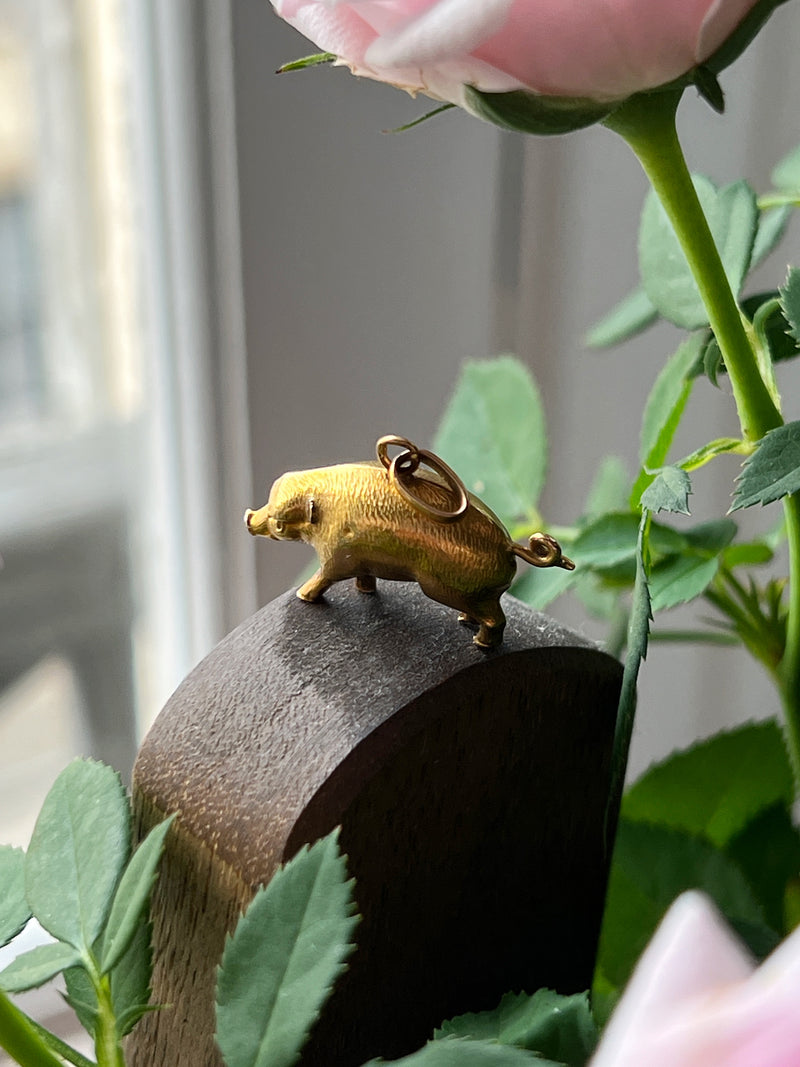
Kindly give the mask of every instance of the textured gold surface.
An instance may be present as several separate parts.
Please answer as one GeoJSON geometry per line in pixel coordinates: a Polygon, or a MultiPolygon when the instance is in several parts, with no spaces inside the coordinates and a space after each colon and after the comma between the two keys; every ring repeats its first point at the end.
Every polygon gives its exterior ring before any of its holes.
{"type": "MultiPolygon", "coordinates": [[[[452,521],[441,521],[432,516],[452,512],[453,482],[417,467],[405,480],[406,493],[401,493],[380,461],[344,464],[284,474],[273,485],[266,506],[246,512],[245,519],[249,532],[279,540],[301,540],[315,547],[321,567],[297,592],[301,600],[315,602],[332,583],[354,577],[361,592],[373,592],[376,579],[418,582],[426,596],[460,611],[463,622],[479,624],[474,643],[491,648],[501,642],[505,618],[498,599],[514,579],[517,556],[536,566],[574,567],[549,535],[533,534],[528,549],[513,542],[499,519],[476,497],[468,493],[468,507],[452,521]]],[[[420,451],[418,455],[436,460],[431,454],[420,451]]]]}

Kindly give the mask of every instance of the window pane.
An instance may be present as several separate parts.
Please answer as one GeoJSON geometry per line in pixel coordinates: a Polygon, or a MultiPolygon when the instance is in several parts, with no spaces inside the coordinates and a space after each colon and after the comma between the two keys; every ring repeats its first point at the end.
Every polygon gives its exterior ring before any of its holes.
{"type": "MultiPolygon", "coordinates": [[[[24,844],[42,797],[60,767],[74,754],[94,754],[129,774],[143,701],[152,700],[154,663],[159,658],[151,622],[165,610],[146,574],[162,548],[160,534],[168,519],[152,500],[153,405],[148,375],[140,183],[133,142],[132,81],[129,10],[124,0],[0,0],[0,556],[0,840],[24,844]]],[[[163,462],[169,464],[176,445],[168,430],[160,439],[163,462]]]]}

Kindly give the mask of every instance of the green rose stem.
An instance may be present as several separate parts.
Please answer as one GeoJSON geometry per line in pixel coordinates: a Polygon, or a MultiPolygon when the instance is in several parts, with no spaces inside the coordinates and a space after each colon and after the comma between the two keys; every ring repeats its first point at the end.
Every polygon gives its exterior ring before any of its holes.
{"type": "Polygon", "coordinates": [[[0,992],[0,1046],[7,1051],[16,1062],[24,1067],[63,1067],[63,1060],[50,1050],[25,1014],[16,1007],[6,994],[0,992]]]}
{"type": "Polygon", "coordinates": [[[690,176],[677,135],[675,116],[682,90],[638,95],[631,98],[604,120],[604,125],[620,134],[635,152],[670,220],[695,278],[729,374],[744,438],[754,443],[783,421],[762,378],[735,299],[690,176]]]}
{"type": "Polygon", "coordinates": [[[119,1041],[111,991],[110,975],[99,977],[96,969],[94,973],[90,973],[98,1001],[98,1010],[95,1031],[95,1051],[98,1067],[125,1067],[125,1061],[119,1041]]]}
{"type": "Polygon", "coordinates": [[[779,668],[779,680],[785,715],[787,742],[796,784],[796,795],[800,796],[800,495],[794,494],[784,498],[784,510],[789,551],[789,608],[787,621],[785,650],[779,668]]]}
{"type": "MultiPolygon", "coordinates": [[[[783,419],[765,383],[717,249],[691,179],[677,134],[675,118],[682,88],[633,96],[603,120],[603,124],[623,137],[635,153],[668,216],[694,276],[728,372],[744,439],[754,444],[768,432],[783,424],[783,419]]],[[[785,650],[777,680],[784,708],[787,746],[794,774],[796,794],[800,797],[800,496],[787,496],[784,501],[790,557],[790,596],[785,650]]]]}

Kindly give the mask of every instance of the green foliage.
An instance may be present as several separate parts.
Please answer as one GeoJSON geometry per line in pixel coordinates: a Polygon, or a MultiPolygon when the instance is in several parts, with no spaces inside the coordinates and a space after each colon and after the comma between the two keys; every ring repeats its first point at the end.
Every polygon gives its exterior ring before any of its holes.
{"type": "MultiPolygon", "coordinates": [[[[542,611],[552,602],[575,585],[581,578],[574,572],[553,568],[543,570],[526,568],[512,586],[511,591],[514,596],[526,603],[533,609],[542,611]]],[[[562,539],[562,548],[567,549],[569,544],[562,539]]]]}
{"type": "MultiPolygon", "coordinates": [[[[647,573],[648,542],[652,520],[647,512],[643,511],[638,529],[634,585],[627,631],[627,647],[612,752],[611,779],[609,797],[619,796],[625,776],[636,708],[638,675],[641,664],[647,654],[650,632],[650,624],[653,618],[647,573]]],[[[606,826],[608,832],[610,808],[606,812],[606,826]]]]}
{"type": "Polygon", "coordinates": [[[34,916],[51,935],[84,953],[89,951],[103,928],[117,882],[130,851],[130,816],[128,804],[119,776],[107,766],[88,760],[75,760],[59,775],[45,800],[35,826],[26,858],[25,875],[27,898],[34,916]]]}
{"type": "MultiPolygon", "coordinates": [[[[0,989],[17,992],[36,987],[64,972],[68,1000],[95,1041],[100,1066],[122,1063],[118,1042],[149,1007],[151,961],[147,904],[170,820],[154,828],[130,860],[130,807],[118,775],[108,767],[90,760],[75,760],[58,776],[42,806],[27,855],[18,850],[0,849],[0,877],[11,889],[0,914],[3,933],[12,934],[32,913],[57,940],[18,956],[0,975],[0,989]]],[[[87,1059],[28,1019],[28,1037],[79,1067],[85,1067],[87,1059]]],[[[0,1044],[14,1041],[0,1026],[0,1044]]]]}
{"type": "Polygon", "coordinates": [[[721,349],[715,337],[709,331],[709,336],[708,341],[702,352],[701,369],[698,373],[703,373],[715,388],[719,388],[719,375],[725,371],[724,362],[721,349]]]}
{"type": "Polygon", "coordinates": [[[394,134],[406,132],[439,115],[446,111],[453,109],[457,106],[450,103],[446,103],[429,111],[415,119],[409,122],[383,132],[394,134]]]}
{"type": "MultiPolygon", "coordinates": [[[[592,614],[601,618],[611,618],[616,612],[617,594],[604,589],[599,584],[593,570],[588,569],[588,560],[585,555],[576,571],[566,571],[556,568],[541,571],[525,569],[512,587],[512,593],[535,609],[543,610],[556,598],[572,588],[592,614]]],[[[602,461],[588,494],[580,529],[585,530],[591,527],[594,519],[603,520],[609,511],[620,513],[626,504],[628,495],[628,476],[623,464],[617,457],[609,456],[602,461]]],[[[613,528],[607,531],[595,530],[584,539],[584,548],[589,554],[593,548],[604,551],[604,538],[608,533],[611,537],[631,535],[631,539],[621,550],[623,560],[633,559],[636,535],[635,517],[629,516],[619,519],[616,535],[613,528]]],[[[572,557],[576,540],[576,530],[560,530],[558,536],[565,551],[572,557]]]]}
{"type": "Polygon", "coordinates": [[[797,146],[775,166],[770,177],[774,186],[786,193],[800,192],[800,146],[797,146]]]}
{"type": "Polygon", "coordinates": [[[3,1047],[15,1061],[28,1067],[63,1067],[62,1060],[53,1051],[49,1044],[38,1031],[35,1025],[4,993],[0,992],[0,1038],[3,1047]]]}
{"type": "MultiPolygon", "coordinates": [[[[780,291],[772,290],[750,295],[741,301],[741,311],[753,325],[759,342],[772,364],[795,358],[798,354],[798,347],[789,331],[789,325],[783,313],[779,299],[780,291]]],[[[721,350],[710,330],[702,334],[704,341],[699,360],[693,371],[694,375],[705,374],[716,387],[719,374],[725,373],[721,350]]]]}
{"type": "MultiPolygon", "coordinates": [[[[557,535],[565,551],[578,563],[576,571],[522,571],[512,589],[513,594],[540,611],[571,589],[591,613],[611,624],[610,648],[621,650],[627,610],[624,600],[635,587],[640,497],[648,512],[668,511],[688,513],[689,473],[724,453],[744,451],[745,445],[737,438],[720,438],[701,446],[674,467],[662,468],[692,386],[707,334],[700,331],[679,347],[653,385],[642,422],[641,469],[632,491],[627,488],[627,475],[618,459],[603,461],[588,496],[583,516],[573,527],[558,528],[557,535]]],[[[484,496],[517,538],[539,523],[535,507],[543,482],[546,456],[545,430],[539,397],[527,371],[515,359],[503,358],[467,365],[444,418],[435,446],[454,467],[466,476],[468,485],[484,496]],[[512,421],[503,414],[516,403],[515,421],[533,428],[526,452],[540,457],[537,469],[520,462],[519,435],[508,433],[512,421]]],[[[662,523],[650,522],[648,529],[650,611],[662,611],[711,593],[724,558],[726,567],[747,566],[771,559],[771,549],[763,542],[731,546],[737,527],[729,520],[679,531],[662,523]]],[[[753,298],[754,315],[765,299],[753,298]]],[[[643,604],[641,580],[636,603],[643,604]]]]}
{"type": "Polygon", "coordinates": [[[258,892],[225,947],[217,981],[217,1042],[228,1067],[287,1067],[295,1062],[336,977],[342,972],[353,947],[350,940],[357,922],[345,858],[338,849],[338,829],[309,848],[305,847],[273,877],[268,886],[258,892]]]}
{"type": "Polygon", "coordinates": [[[625,795],[611,876],[595,986],[600,1004],[613,1000],[671,901],[686,888],[700,888],[707,892],[757,956],[766,954],[788,930],[791,888],[800,872],[800,832],[792,825],[790,813],[794,790],[791,768],[781,734],[774,721],[749,724],[702,741],[652,767],[625,795]]]}
{"type": "Polygon", "coordinates": [[[547,466],[547,438],[541,398],[531,375],[521,362],[509,355],[492,360],[466,362],[443,416],[432,447],[446,462],[454,466],[469,490],[477,494],[508,526],[533,514],[544,482],[547,466]]]}
{"type": "Polygon", "coordinates": [[[753,247],[750,266],[751,270],[761,264],[774,250],[785,235],[792,212],[791,205],[782,205],[763,212],[760,217],[756,236],[753,247]]]}
{"type": "Polygon", "coordinates": [[[733,452],[741,452],[744,446],[741,440],[737,438],[718,438],[702,446],[680,461],[679,466],[687,472],[691,472],[703,466],[717,456],[733,452]]]}
{"type": "Polygon", "coordinates": [[[788,273],[786,281],[780,292],[780,302],[783,315],[788,325],[787,333],[796,343],[800,344],[800,269],[792,268],[788,273]]]}
{"type": "Polygon", "coordinates": [[[58,941],[38,946],[31,950],[16,957],[0,974],[0,988],[8,992],[20,992],[38,987],[49,981],[65,969],[79,963],[80,953],[70,945],[58,941]]]}
{"type": "Polygon", "coordinates": [[[727,566],[722,566],[716,579],[704,595],[725,617],[718,624],[737,636],[753,655],[772,674],[777,674],[786,647],[787,608],[783,600],[785,580],[770,579],[766,584],[759,586],[751,576],[746,584],[741,583],[727,566]]]}
{"type": "MultiPolygon", "coordinates": [[[[681,325],[692,322],[687,328],[694,329],[707,323],[705,310],[676,239],[670,237],[671,230],[652,193],[645,205],[640,226],[640,250],[657,229],[659,243],[640,263],[643,284],[626,296],[588,331],[585,342],[591,347],[602,348],[613,346],[631,338],[649,327],[662,316],[681,325]],[[668,254],[669,259],[659,264],[659,247],[668,254]]],[[[741,182],[718,191],[709,179],[697,175],[694,180],[705,208],[715,202],[714,220],[715,232],[726,235],[725,257],[733,286],[737,294],[748,272],[760,265],[775,249],[785,235],[792,213],[792,204],[783,203],[756,213],[754,222],[752,209],[754,193],[741,182]]],[[[709,330],[700,337],[691,336],[686,343],[701,343],[701,350],[695,373],[706,372],[713,382],[722,368],[722,354],[709,330]]],[[[786,340],[780,314],[771,318],[768,330],[773,359],[778,361],[795,356],[798,350],[786,340]]],[[[750,320],[759,306],[773,294],[761,293],[742,298],[741,307],[750,320]]],[[[792,186],[794,162],[790,156],[784,178],[793,190],[800,190],[800,181],[792,186]]],[[[648,464],[657,467],[664,462],[665,456],[648,464]]]]}
{"type": "Polygon", "coordinates": [[[774,946],[778,935],[767,926],[764,911],[746,877],[735,862],[704,838],[660,825],[629,820],[623,817],[619,824],[600,945],[598,969],[612,988],[624,985],[640,955],[672,901],[686,889],[699,888],[710,895],[726,918],[746,934],[751,944],[774,946]]]}
{"type": "MultiPolygon", "coordinates": [[[[612,572],[618,574],[619,564],[634,563],[637,554],[640,520],[633,512],[610,512],[582,527],[569,549],[582,568],[591,568],[603,573],[612,572]]],[[[658,558],[684,551],[688,544],[685,535],[667,526],[653,522],[648,533],[649,548],[658,558]]]]}
{"type": "Polygon", "coordinates": [[[665,463],[677,429],[692,390],[696,362],[699,357],[702,341],[700,335],[694,335],[681,345],[659,373],[648,397],[643,415],[640,436],[640,459],[642,467],[630,493],[630,507],[638,508],[642,494],[650,484],[654,476],[653,472],[665,463]]]}
{"type": "Polygon", "coordinates": [[[334,53],[326,52],[309,55],[284,64],[278,69],[277,73],[283,73],[306,69],[314,66],[334,63],[337,57],[334,53]]]}
{"type": "MultiPolygon", "coordinates": [[[[639,259],[643,287],[649,298],[662,316],[677,325],[692,330],[707,325],[708,315],[694,278],[665,211],[655,193],[651,191],[645,202],[639,233],[639,259]]],[[[758,224],[758,212],[755,194],[746,182],[740,181],[719,189],[707,178],[696,174],[693,182],[719,252],[733,292],[738,295],[750,265],[758,224]]]]}
{"type": "Polygon", "coordinates": [[[31,1019],[29,1021],[32,1027],[49,1049],[68,1063],[72,1064],[76,1067],[95,1067],[95,1063],[62,1040],[31,1019]]]}
{"type": "Polygon", "coordinates": [[[646,402],[641,424],[639,457],[643,468],[659,468],[664,464],[678,425],[691,392],[693,377],[692,373],[698,359],[702,342],[702,338],[696,335],[684,342],[666,363],[657,377],[646,402]]]}
{"type": "Polygon", "coordinates": [[[726,843],[725,851],[744,873],[764,909],[765,917],[771,928],[785,934],[793,930],[794,922],[787,905],[787,899],[800,874],[800,831],[792,824],[789,803],[781,800],[760,812],[726,843]]]}
{"type": "Polygon", "coordinates": [[[719,553],[727,549],[737,532],[737,526],[735,522],[727,517],[719,520],[712,520],[698,524],[685,530],[683,535],[690,549],[696,551],[705,551],[719,553]]]}
{"type": "Polygon", "coordinates": [[[638,288],[625,297],[588,331],[586,338],[587,345],[596,348],[610,347],[629,339],[652,325],[659,317],[658,311],[643,289],[638,288]]]}
{"type": "Polygon", "coordinates": [[[683,532],[686,546],[682,552],[670,555],[656,562],[650,573],[650,587],[653,611],[658,612],[692,600],[704,593],[718,573],[723,553],[737,532],[736,524],[731,521],[723,519],[700,524],[683,532]]]}
{"type": "Polygon", "coordinates": [[[84,1029],[93,1037],[95,1036],[99,1009],[96,991],[91,979],[84,967],[78,966],[65,970],[64,977],[66,988],[65,1000],[73,1010],[84,1029]]]}
{"type": "Polygon", "coordinates": [[[766,434],[752,454],[744,463],[742,472],[737,480],[737,486],[731,510],[733,511],[759,504],[766,505],[800,489],[800,420],[782,425],[766,434]]]}
{"type": "Polygon", "coordinates": [[[24,883],[24,868],[25,856],[23,850],[5,845],[0,847],[0,886],[2,890],[0,897],[0,947],[4,946],[20,933],[30,919],[31,913],[25,896],[24,883]]]}
{"type": "Polygon", "coordinates": [[[741,543],[731,546],[723,553],[722,558],[723,565],[730,570],[736,567],[743,566],[758,565],[770,562],[774,556],[774,550],[765,542],[758,542],[741,543]]]}
{"type": "Polygon", "coordinates": [[[496,1010],[464,1014],[446,1022],[434,1034],[435,1039],[457,1037],[498,1042],[503,1045],[514,1045],[573,1067],[583,1067],[595,1049],[598,1037],[597,1027],[591,1012],[587,993],[565,996],[548,989],[540,989],[533,995],[510,993],[503,997],[496,1010]]]}
{"type": "Polygon", "coordinates": [[[716,76],[710,68],[702,64],[694,70],[693,82],[699,94],[717,113],[723,113],[725,105],[724,93],[716,76]]]}
{"type": "Polygon", "coordinates": [[[168,831],[174,819],[174,815],[155,827],[136,850],[121,879],[113,900],[103,937],[103,947],[100,965],[101,973],[105,974],[113,969],[131,945],[145,913],[168,831]]]}
{"type": "MultiPolygon", "coordinates": [[[[725,617],[710,622],[732,636],[702,630],[658,631],[657,635],[681,640],[740,641],[775,673],[785,643],[785,616],[776,585],[741,598],[730,593],[733,569],[760,564],[772,558],[773,550],[764,539],[746,544],[731,544],[737,528],[729,519],[681,530],[650,520],[647,527],[646,566],[639,556],[639,496],[648,513],[663,510],[688,513],[689,473],[726,452],[744,452],[746,445],[737,438],[719,438],[701,446],[674,467],[658,470],[665,461],[709,336],[702,331],[692,336],[672,357],[653,387],[643,419],[641,454],[643,465],[632,492],[626,491],[626,476],[618,461],[602,465],[581,518],[576,525],[556,531],[566,552],[578,563],[576,571],[522,571],[511,592],[539,611],[571,589],[591,614],[609,622],[609,650],[618,655],[628,646],[616,748],[616,774],[623,774],[635,707],[635,687],[652,615],[705,596],[725,617]]],[[[474,425],[499,426],[508,400],[499,401],[490,418],[481,416],[480,392],[525,395],[513,382],[520,366],[508,358],[472,365],[481,372],[461,381],[445,421],[449,440],[436,444],[456,470],[469,471],[473,488],[492,482],[515,487],[491,503],[519,538],[536,519],[534,505],[542,482],[526,489],[508,467],[515,459],[516,437],[501,448],[477,446],[478,434],[469,434],[474,425]],[[513,513],[532,515],[513,528],[513,513]]],[[[767,323],[770,349],[778,336],[788,343],[783,315],[770,309],[776,294],[767,292],[747,299],[747,310],[756,318],[769,309],[767,323]]],[[[529,417],[544,437],[544,424],[537,394],[529,417]]],[[[500,430],[492,430],[486,439],[503,438],[500,430]]]]}
{"type": "Polygon", "coordinates": [[[579,533],[571,545],[571,552],[580,566],[604,570],[635,559],[639,524],[637,517],[630,511],[608,513],[587,524],[579,533]]]}
{"type": "Polygon", "coordinates": [[[624,463],[618,456],[609,455],[602,460],[589,490],[583,512],[584,519],[591,521],[608,512],[621,511],[627,506],[629,490],[629,475],[624,463]]]}
{"type": "Polygon", "coordinates": [[[142,916],[137,927],[133,938],[128,948],[111,972],[111,998],[117,1022],[118,1033],[123,1037],[132,1030],[135,1024],[147,1011],[158,1010],[159,1006],[150,1004],[151,991],[150,986],[152,967],[152,929],[148,916],[142,916]]]}
{"type": "MultiPolygon", "coordinates": [[[[691,600],[703,594],[718,572],[723,555],[736,533],[736,525],[729,520],[718,520],[692,527],[680,532],[658,523],[651,522],[648,539],[648,551],[651,562],[649,584],[653,611],[660,611],[691,600]]],[[[565,583],[556,588],[560,591],[572,584],[582,596],[590,587],[590,580],[596,575],[612,591],[623,592],[634,584],[639,524],[633,512],[607,514],[584,526],[568,547],[579,567],[565,583]]],[[[736,558],[744,562],[761,562],[772,555],[769,548],[761,543],[735,547],[743,552],[736,558]]],[[[660,502],[677,506],[684,503],[684,497],[661,491],[662,483],[658,482],[647,500],[654,507],[660,502]]]]}
{"type": "Polygon", "coordinates": [[[718,734],[650,768],[626,793],[623,803],[623,813],[629,821],[657,823],[665,827],[705,837],[710,843],[722,848],[754,818],[777,803],[789,806],[793,795],[793,781],[784,743],[776,723],[767,721],[760,723],[750,723],[735,730],[718,734]]]}
{"type": "MultiPolygon", "coordinates": [[[[141,916],[130,945],[110,972],[110,1000],[119,1036],[124,1037],[144,1014],[157,1008],[149,1003],[151,991],[150,984],[152,965],[151,942],[151,928],[148,918],[141,916]]],[[[100,1007],[94,982],[84,967],[80,966],[66,970],[64,974],[67,990],[67,1001],[73,1009],[82,1025],[92,1036],[96,1036],[100,1007]]]]}
{"type": "Polygon", "coordinates": [[[794,790],[791,768],[781,734],[774,721],[749,724],[698,743],[651,768],[624,796],[610,882],[594,987],[596,1009],[605,1017],[671,901],[686,888],[699,888],[707,892],[757,957],[766,955],[792,926],[792,890],[800,870],[800,833],[792,824],[790,813],[794,790]]]}
{"type": "Polygon", "coordinates": [[[660,563],[653,568],[650,577],[651,606],[654,613],[660,612],[691,601],[703,594],[715,577],[719,568],[719,558],[694,555],[673,557],[660,563]]]}
{"type": "MultiPolygon", "coordinates": [[[[455,1038],[447,1038],[431,1042],[417,1052],[397,1060],[391,1061],[392,1067],[523,1067],[528,1064],[532,1067],[564,1067],[564,1065],[545,1060],[528,1051],[512,1046],[502,1045],[487,1041],[474,1041],[455,1038]]],[[[369,1061],[364,1067],[377,1067],[388,1062],[378,1059],[369,1061]]]]}
{"type": "Polygon", "coordinates": [[[655,514],[664,511],[686,515],[690,514],[688,503],[688,498],[691,493],[691,482],[687,472],[678,467],[669,466],[662,469],[642,495],[641,502],[641,507],[655,514]]]}

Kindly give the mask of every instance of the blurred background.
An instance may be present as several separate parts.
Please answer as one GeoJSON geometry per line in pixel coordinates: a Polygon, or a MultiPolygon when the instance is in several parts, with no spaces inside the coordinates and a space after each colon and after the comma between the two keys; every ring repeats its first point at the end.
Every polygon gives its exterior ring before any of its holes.
{"type": "MultiPolygon", "coordinates": [[[[522,139],[452,111],[401,136],[382,133],[430,110],[426,102],[328,67],[275,78],[275,67],[314,49],[276,18],[264,0],[0,0],[0,610],[0,841],[25,844],[46,788],[74,753],[96,754],[128,774],[138,740],[181,677],[231,628],[290,584],[307,562],[303,547],[252,542],[240,520],[245,506],[262,504],[272,480],[284,470],[370,456],[377,436],[392,431],[429,443],[463,360],[511,350],[526,361],[542,387],[552,438],[551,472],[542,511],[556,525],[577,517],[600,456],[615,452],[634,472],[641,409],[654,377],[679,335],[663,326],[612,352],[588,352],[583,334],[636,280],[636,230],[645,181],[623,143],[599,128],[551,140],[522,139]]],[[[722,118],[688,93],[679,116],[690,165],[723,183],[743,175],[764,191],[772,165],[798,142],[800,6],[781,8],[756,44],[724,77],[729,112],[722,118]]],[[[727,723],[778,711],[773,689],[738,652],[653,646],[645,671],[631,770],[727,723]]],[[[684,449],[733,430],[733,407],[726,394],[698,384],[684,449]]],[[[697,477],[696,517],[725,511],[728,486],[697,477]]],[[[566,598],[550,609],[556,617],[595,637],[603,634],[566,598]]],[[[772,285],[800,250],[795,232],[766,268],[772,285]]],[[[797,385],[791,369],[781,382],[788,398],[797,385]]]]}

